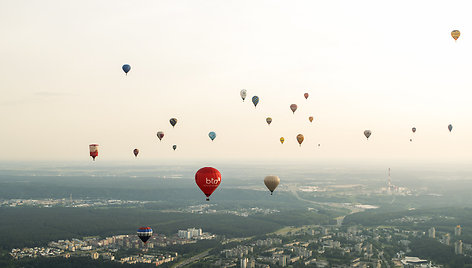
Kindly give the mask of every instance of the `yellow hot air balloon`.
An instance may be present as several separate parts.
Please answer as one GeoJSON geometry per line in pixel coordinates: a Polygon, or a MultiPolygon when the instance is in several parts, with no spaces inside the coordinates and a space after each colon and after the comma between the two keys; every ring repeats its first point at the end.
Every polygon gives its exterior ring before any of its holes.
{"type": "Polygon", "coordinates": [[[451,33],[451,35],[454,39],[454,40],[458,41],[457,40],[460,36],[460,31],[458,30],[453,30],[451,33]]]}
{"type": "Polygon", "coordinates": [[[309,119],[310,122],[312,122],[314,118],[312,117],[314,116],[310,116],[309,119]]]}
{"type": "Polygon", "coordinates": [[[298,134],[297,137],[296,137],[299,144],[301,147],[301,145],[304,140],[304,136],[302,134],[298,134]]]}
{"type": "Polygon", "coordinates": [[[283,138],[285,137],[281,137],[280,140],[281,144],[283,144],[285,139],[283,138]]]}
{"type": "Polygon", "coordinates": [[[460,31],[458,30],[453,30],[451,33],[451,35],[454,39],[454,40],[458,41],[457,40],[460,36],[460,31]]]}
{"type": "Polygon", "coordinates": [[[264,178],[264,183],[269,190],[270,190],[272,196],[274,190],[276,189],[280,182],[280,178],[277,176],[273,175],[269,175],[264,178]]]}

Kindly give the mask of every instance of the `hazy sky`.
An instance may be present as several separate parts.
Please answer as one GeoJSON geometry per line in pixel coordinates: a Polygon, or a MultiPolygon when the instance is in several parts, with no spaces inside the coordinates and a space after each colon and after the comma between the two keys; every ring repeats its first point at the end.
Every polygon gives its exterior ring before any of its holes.
{"type": "Polygon", "coordinates": [[[100,152],[97,161],[124,160],[135,161],[132,150],[139,147],[142,160],[183,159],[201,159],[210,161],[223,158],[294,159],[302,158],[317,161],[328,159],[401,159],[443,161],[472,160],[472,77],[472,22],[470,1],[231,1],[155,1],[96,1],[37,1],[5,0],[0,2],[0,88],[1,160],[89,160],[88,143],[100,143],[100,152]],[[456,43],[449,34],[455,28],[463,33],[456,43]],[[248,99],[242,103],[238,92],[243,88],[248,89],[248,99]],[[295,138],[298,133],[305,134],[305,141],[300,149],[295,138]],[[256,110],[249,99],[255,94],[261,98],[256,110]],[[120,67],[127,63],[133,67],[126,77],[120,67]],[[294,116],[288,107],[294,102],[300,107],[294,116]],[[174,130],[168,122],[174,116],[180,120],[174,130]],[[368,128],[374,132],[368,142],[362,134],[368,128]],[[208,137],[208,131],[216,131],[217,137],[213,143],[208,137]],[[160,143],[155,134],[159,129],[166,133],[160,143]],[[267,116],[274,118],[270,127],[264,122],[267,116]],[[449,122],[454,126],[452,134],[446,129],[449,122]],[[282,135],[287,140],[283,146],[278,140],[282,135]],[[303,98],[303,92],[311,93],[308,101],[303,98]],[[415,135],[410,132],[413,125],[418,129],[415,135]],[[316,117],[312,124],[308,120],[309,115],[316,117]],[[172,150],[172,144],[178,144],[177,152],[172,150]]]}

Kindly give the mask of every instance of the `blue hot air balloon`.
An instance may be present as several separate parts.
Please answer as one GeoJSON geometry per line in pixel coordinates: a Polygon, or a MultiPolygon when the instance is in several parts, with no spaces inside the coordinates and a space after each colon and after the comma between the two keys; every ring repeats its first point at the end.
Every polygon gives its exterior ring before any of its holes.
{"type": "Polygon", "coordinates": [[[255,107],[256,107],[259,102],[259,97],[257,96],[253,96],[252,99],[252,101],[255,107]]]}
{"type": "Polygon", "coordinates": [[[172,127],[176,127],[174,126],[176,125],[178,120],[175,118],[171,118],[170,121],[170,125],[171,123],[172,127]]]}
{"type": "Polygon", "coordinates": [[[149,227],[142,227],[138,229],[137,234],[140,239],[146,244],[146,243],[151,237],[153,233],[153,230],[149,227]]]}
{"type": "Polygon", "coordinates": [[[129,64],[126,64],[122,66],[122,70],[125,72],[126,76],[129,71],[130,71],[131,67],[129,64]]]}
{"type": "Polygon", "coordinates": [[[212,131],[211,133],[210,131],[208,135],[212,141],[216,138],[216,133],[212,131]]]}

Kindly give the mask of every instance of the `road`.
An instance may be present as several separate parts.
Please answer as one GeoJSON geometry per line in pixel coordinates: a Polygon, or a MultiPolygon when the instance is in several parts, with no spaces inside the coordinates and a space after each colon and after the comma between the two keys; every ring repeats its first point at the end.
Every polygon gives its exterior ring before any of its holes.
{"type": "Polygon", "coordinates": [[[196,255],[192,256],[192,257],[182,261],[174,265],[173,268],[183,267],[189,264],[199,260],[200,259],[208,255],[211,249],[209,249],[205,251],[196,255]]]}

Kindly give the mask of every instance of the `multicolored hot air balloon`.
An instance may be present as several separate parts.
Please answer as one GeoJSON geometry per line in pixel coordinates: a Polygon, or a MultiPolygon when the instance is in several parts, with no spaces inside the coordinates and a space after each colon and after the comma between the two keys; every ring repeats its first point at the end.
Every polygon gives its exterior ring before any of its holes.
{"type": "Polygon", "coordinates": [[[257,96],[253,96],[252,99],[252,101],[255,107],[256,107],[259,102],[259,97],[257,96]]]}
{"type": "Polygon", "coordinates": [[[281,137],[280,140],[281,144],[283,144],[285,140],[284,137],[281,137]]]}
{"type": "Polygon", "coordinates": [[[370,135],[371,137],[372,132],[370,130],[366,130],[365,129],[364,134],[367,139],[369,139],[370,135]]]}
{"type": "Polygon", "coordinates": [[[163,140],[162,139],[164,136],[164,132],[162,131],[158,131],[157,134],[157,138],[158,136],[159,140],[163,140]]]}
{"type": "Polygon", "coordinates": [[[453,128],[452,124],[449,124],[448,126],[448,130],[451,132],[453,128]]]}
{"type": "Polygon", "coordinates": [[[172,118],[169,120],[171,125],[173,126],[171,127],[175,127],[175,125],[176,125],[178,121],[176,118],[172,118]]]}
{"type": "Polygon", "coordinates": [[[174,144],[172,147],[174,151],[175,151],[177,147],[178,146],[174,144]]]}
{"type": "Polygon", "coordinates": [[[150,227],[142,227],[138,229],[137,232],[138,237],[141,239],[144,244],[146,244],[148,240],[152,237],[153,231],[150,227]]]}
{"type": "Polygon", "coordinates": [[[95,159],[98,155],[98,146],[100,145],[96,144],[90,144],[89,147],[90,155],[93,159],[94,162],[95,160],[95,159]]]}
{"type": "Polygon", "coordinates": [[[272,118],[271,117],[267,117],[266,120],[267,123],[270,127],[271,121],[272,123],[272,118]]]}
{"type": "Polygon", "coordinates": [[[122,66],[122,70],[125,72],[126,76],[129,71],[130,71],[131,67],[129,64],[125,64],[122,66]]]}
{"type": "Polygon", "coordinates": [[[240,95],[244,103],[244,101],[247,95],[247,90],[245,89],[243,89],[240,91],[240,95]]]}
{"type": "Polygon", "coordinates": [[[206,200],[209,201],[210,196],[216,189],[220,184],[221,182],[221,174],[217,169],[210,167],[205,167],[198,170],[195,175],[195,179],[196,183],[202,191],[206,196],[206,200]]]}
{"type": "Polygon", "coordinates": [[[314,117],[313,116],[309,116],[309,119],[310,123],[313,121],[314,117]]]}
{"type": "Polygon", "coordinates": [[[295,104],[291,104],[290,106],[290,110],[291,109],[293,113],[297,110],[297,105],[295,104]]]}
{"type": "Polygon", "coordinates": [[[413,127],[412,130],[413,133],[417,132],[416,131],[416,127],[413,127]]]}
{"type": "Polygon", "coordinates": [[[305,100],[306,99],[308,99],[309,95],[309,93],[304,93],[305,100]]]}
{"type": "Polygon", "coordinates": [[[133,152],[135,156],[136,157],[137,157],[139,153],[139,149],[134,149],[133,152]]]}
{"type": "Polygon", "coordinates": [[[208,135],[212,141],[216,138],[216,133],[212,131],[211,132],[210,131],[208,135]]]}
{"type": "Polygon", "coordinates": [[[460,31],[458,30],[453,30],[451,33],[451,35],[456,42],[457,40],[460,36],[460,31]]]}
{"type": "Polygon", "coordinates": [[[277,176],[273,175],[269,175],[264,178],[264,183],[271,193],[272,196],[274,190],[276,189],[280,182],[280,178],[277,176]]]}
{"type": "Polygon", "coordinates": [[[302,134],[298,134],[296,138],[300,146],[302,145],[300,144],[302,144],[304,140],[304,136],[302,134]]]}

